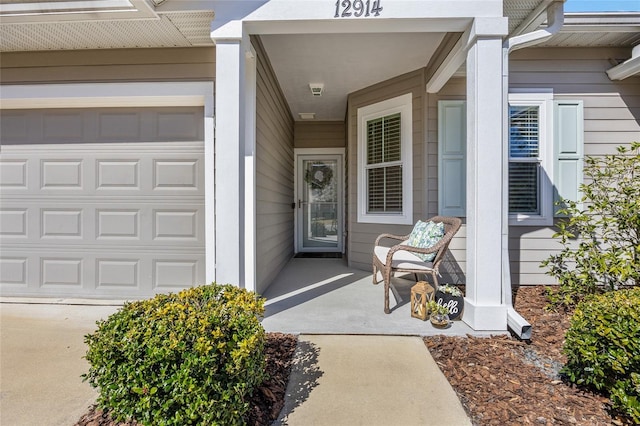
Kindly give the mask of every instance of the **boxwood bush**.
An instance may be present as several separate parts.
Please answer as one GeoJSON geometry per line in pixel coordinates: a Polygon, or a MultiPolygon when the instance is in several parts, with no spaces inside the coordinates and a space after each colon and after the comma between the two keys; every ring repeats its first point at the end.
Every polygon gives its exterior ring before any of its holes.
{"type": "Polygon", "coordinates": [[[264,330],[259,321],[264,312],[264,301],[251,292],[233,286],[214,284],[192,288],[173,294],[159,295],[151,299],[129,303],[105,320],[99,321],[97,331],[84,337],[89,350],[85,356],[90,365],[89,372],[83,376],[93,387],[99,388],[98,406],[111,412],[112,417],[119,421],[134,420],[142,424],[165,425],[214,424],[229,425],[242,424],[244,415],[249,407],[245,397],[265,379],[264,330]]]}
{"type": "Polygon", "coordinates": [[[579,304],[571,320],[570,328],[567,332],[563,350],[568,359],[562,371],[571,382],[594,388],[609,396],[614,408],[628,415],[635,424],[640,424],[640,287],[627,290],[620,290],[590,297],[579,304]]]}

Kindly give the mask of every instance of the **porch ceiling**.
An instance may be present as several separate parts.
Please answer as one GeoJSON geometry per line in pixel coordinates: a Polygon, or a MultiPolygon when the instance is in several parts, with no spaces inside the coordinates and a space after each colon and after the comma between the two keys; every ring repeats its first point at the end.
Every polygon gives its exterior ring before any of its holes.
{"type": "Polygon", "coordinates": [[[426,66],[434,52],[444,37],[444,33],[397,33],[393,34],[336,34],[314,35],[268,35],[260,36],[295,119],[299,120],[298,113],[316,113],[315,120],[344,120],[346,111],[346,102],[348,94],[394,77],[426,66]],[[310,90],[309,83],[320,83],[324,85],[322,97],[314,97],[310,90]]]}

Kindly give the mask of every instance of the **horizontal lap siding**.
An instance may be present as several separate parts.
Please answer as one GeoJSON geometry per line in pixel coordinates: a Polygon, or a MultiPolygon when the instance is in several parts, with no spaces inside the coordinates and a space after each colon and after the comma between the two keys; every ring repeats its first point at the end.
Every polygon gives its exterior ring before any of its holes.
{"type": "Polygon", "coordinates": [[[13,52],[0,54],[0,81],[4,84],[92,82],[161,81],[212,81],[215,75],[215,47],[210,47],[186,48],[118,49],[46,52],[13,52]]]}
{"type": "MultiPolygon", "coordinates": [[[[611,68],[609,58],[626,58],[630,56],[630,49],[587,48],[532,48],[518,51],[511,55],[510,68],[510,87],[515,88],[552,88],[555,100],[582,100],[584,104],[584,131],[585,155],[602,155],[615,153],[617,145],[626,144],[634,140],[640,140],[640,76],[620,81],[609,81],[605,71],[611,68]]],[[[555,280],[545,274],[546,269],[540,267],[541,261],[558,252],[562,246],[552,236],[555,231],[553,227],[510,227],[509,244],[513,284],[552,284],[555,280]]]]}
{"type": "Polygon", "coordinates": [[[345,138],[345,122],[340,122],[328,121],[326,122],[296,122],[294,128],[294,140],[295,148],[340,148],[345,147],[346,143],[345,138]]]}
{"type": "Polygon", "coordinates": [[[257,291],[261,294],[293,255],[293,242],[294,218],[291,206],[294,190],[293,161],[293,120],[288,106],[263,48],[258,39],[253,39],[253,43],[257,54],[256,142],[256,267],[257,291]]]}
{"type": "Polygon", "coordinates": [[[357,109],[363,107],[408,93],[413,93],[413,107],[412,111],[413,131],[413,211],[414,221],[424,218],[424,181],[423,177],[424,115],[424,70],[417,70],[351,94],[348,103],[348,184],[348,256],[350,265],[362,269],[371,269],[373,245],[377,236],[382,233],[391,233],[401,235],[411,233],[412,226],[403,225],[357,223],[357,109]]]}

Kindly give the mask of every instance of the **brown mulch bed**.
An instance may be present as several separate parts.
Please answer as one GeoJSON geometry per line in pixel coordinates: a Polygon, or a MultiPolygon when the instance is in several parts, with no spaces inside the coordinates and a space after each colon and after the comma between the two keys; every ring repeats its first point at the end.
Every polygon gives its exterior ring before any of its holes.
{"type": "Polygon", "coordinates": [[[434,336],[425,338],[425,342],[435,360],[457,393],[474,424],[479,425],[592,425],[623,424],[623,420],[612,418],[608,410],[608,400],[602,396],[581,390],[562,381],[558,373],[566,360],[561,351],[565,332],[569,325],[570,313],[545,311],[547,303],[544,286],[520,287],[514,299],[516,310],[533,325],[531,342],[522,342],[514,337],[504,336],[487,338],[434,336]]]}
{"type": "MultiPolygon", "coordinates": [[[[257,390],[250,399],[250,409],[247,415],[247,424],[257,426],[263,426],[271,424],[277,417],[284,404],[284,398],[298,337],[293,335],[278,333],[267,333],[265,349],[266,357],[266,367],[269,377],[257,390]]],[[[115,421],[106,413],[93,406],[80,419],[74,426],[137,426],[136,422],[119,423],[115,421]]]]}

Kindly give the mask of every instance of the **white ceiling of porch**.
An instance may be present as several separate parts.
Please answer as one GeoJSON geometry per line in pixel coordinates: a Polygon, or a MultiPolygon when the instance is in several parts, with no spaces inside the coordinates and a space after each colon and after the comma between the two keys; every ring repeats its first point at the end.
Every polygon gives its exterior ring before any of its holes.
{"type": "Polygon", "coordinates": [[[396,34],[337,34],[315,35],[266,35],[261,37],[270,60],[295,119],[299,120],[298,113],[316,113],[316,120],[345,120],[347,94],[425,66],[445,35],[441,33],[398,33],[396,34]],[[309,87],[310,83],[324,83],[324,91],[321,97],[313,97],[309,87]]]}

